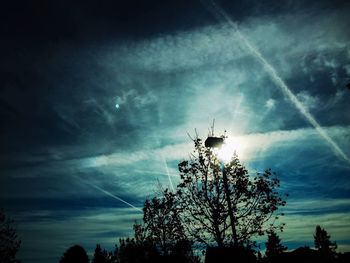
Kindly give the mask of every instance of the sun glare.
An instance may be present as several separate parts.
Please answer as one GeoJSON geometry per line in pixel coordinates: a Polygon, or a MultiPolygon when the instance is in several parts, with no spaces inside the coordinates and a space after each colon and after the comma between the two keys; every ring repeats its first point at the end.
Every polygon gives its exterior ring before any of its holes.
{"type": "Polygon", "coordinates": [[[237,153],[240,158],[242,154],[242,143],[240,139],[238,138],[227,138],[221,148],[217,150],[217,155],[219,159],[225,162],[229,162],[235,153],[237,153]]]}

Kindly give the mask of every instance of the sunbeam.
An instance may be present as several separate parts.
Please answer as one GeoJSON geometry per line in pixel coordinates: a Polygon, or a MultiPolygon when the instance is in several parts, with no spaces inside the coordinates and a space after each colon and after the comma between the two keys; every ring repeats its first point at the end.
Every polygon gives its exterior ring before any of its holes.
{"type": "Polygon", "coordinates": [[[241,42],[248,50],[262,65],[272,80],[282,91],[290,100],[293,104],[311,125],[315,128],[318,133],[329,145],[337,156],[342,158],[350,163],[350,159],[330,136],[326,132],[321,126],[318,122],[293,93],[284,81],[278,74],[274,67],[268,62],[257,48],[242,34],[237,25],[223,9],[214,1],[210,1],[211,5],[212,6],[208,6],[207,1],[201,1],[209,11],[219,20],[222,18],[231,26],[241,42]]]}

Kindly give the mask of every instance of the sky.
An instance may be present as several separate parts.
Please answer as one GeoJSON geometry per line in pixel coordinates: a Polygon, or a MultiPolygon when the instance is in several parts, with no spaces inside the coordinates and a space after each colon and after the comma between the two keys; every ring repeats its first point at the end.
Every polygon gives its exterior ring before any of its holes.
{"type": "Polygon", "coordinates": [[[188,135],[198,135],[205,139],[215,118],[215,134],[220,135],[225,131],[229,141],[235,141],[239,158],[252,174],[270,168],[277,173],[281,182],[281,192],[289,194],[284,212],[285,231],[280,235],[285,245],[291,249],[306,245],[313,247],[313,235],[316,225],[323,226],[337,243],[339,252],[350,251],[350,90],[345,87],[350,81],[350,36],[348,32],[350,5],[347,1],[327,0],[310,1],[196,0],[186,1],[123,0],[117,1],[12,1],[0,7],[0,122],[0,205],[15,221],[22,243],[18,256],[22,262],[55,263],[69,246],[79,244],[85,247],[91,256],[97,242],[107,249],[112,249],[120,237],[132,236],[132,223],[141,219],[143,202],[157,192],[160,184],[171,189],[179,180],[177,163],[189,158],[194,146],[188,135]]]}

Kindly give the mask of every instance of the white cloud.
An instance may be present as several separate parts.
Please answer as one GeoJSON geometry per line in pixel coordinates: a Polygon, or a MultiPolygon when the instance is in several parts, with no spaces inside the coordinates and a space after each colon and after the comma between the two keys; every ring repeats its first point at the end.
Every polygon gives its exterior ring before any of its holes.
{"type": "Polygon", "coordinates": [[[128,64],[145,69],[168,71],[182,69],[188,69],[201,66],[208,63],[214,64],[237,58],[237,54],[241,58],[242,51],[237,44],[235,39],[232,35],[230,36],[228,29],[224,27],[214,26],[209,26],[204,28],[189,32],[181,32],[175,35],[169,36],[164,36],[149,40],[144,41],[140,43],[128,45],[128,47],[123,47],[116,52],[127,54],[124,61],[128,64]]]}
{"type": "MultiPolygon", "coordinates": [[[[334,59],[328,59],[322,52],[328,50],[339,50],[348,46],[349,40],[343,33],[346,28],[346,22],[338,18],[346,15],[344,10],[337,10],[331,13],[327,12],[315,14],[296,13],[264,18],[258,17],[253,17],[240,26],[241,31],[266,55],[273,59],[274,63],[278,63],[280,74],[291,74],[293,66],[299,65],[299,57],[316,51],[320,54],[316,57],[315,63],[322,63],[318,66],[335,68],[340,63],[334,59]]],[[[191,31],[185,31],[172,35],[166,35],[136,43],[129,43],[125,46],[115,48],[115,56],[111,56],[109,60],[117,58],[131,66],[153,71],[172,71],[188,69],[209,65],[217,65],[230,62],[249,56],[246,50],[239,43],[232,28],[228,25],[219,25],[215,26],[209,26],[191,31]],[[120,59],[120,54],[124,55],[120,59]]]]}
{"type": "Polygon", "coordinates": [[[130,89],[122,93],[122,95],[115,98],[115,103],[120,104],[118,105],[122,106],[126,104],[133,104],[131,105],[137,108],[141,108],[148,105],[155,103],[157,101],[157,97],[150,91],[148,91],[143,94],[142,94],[136,89],[130,89]]]}
{"type": "Polygon", "coordinates": [[[265,106],[268,110],[270,110],[274,109],[276,105],[276,101],[273,99],[270,98],[266,101],[265,106]]]}

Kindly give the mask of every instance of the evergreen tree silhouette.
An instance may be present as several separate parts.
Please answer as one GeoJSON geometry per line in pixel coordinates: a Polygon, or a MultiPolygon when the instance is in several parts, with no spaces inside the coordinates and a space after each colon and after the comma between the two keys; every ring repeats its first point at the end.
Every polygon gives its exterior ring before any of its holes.
{"type": "Polygon", "coordinates": [[[276,235],[275,231],[269,231],[268,235],[268,239],[266,243],[265,242],[266,248],[266,253],[265,251],[266,258],[270,260],[271,262],[274,261],[278,260],[279,258],[287,248],[281,244],[281,240],[277,234],[276,235]]]}
{"type": "Polygon", "coordinates": [[[13,263],[18,262],[16,259],[16,255],[19,249],[21,242],[18,237],[16,233],[16,230],[14,226],[14,221],[7,216],[5,214],[1,209],[0,211],[0,263],[13,263]]]}
{"type": "Polygon", "coordinates": [[[332,242],[330,239],[330,235],[328,234],[326,230],[321,228],[320,225],[317,225],[315,230],[314,239],[315,246],[322,255],[323,257],[328,259],[334,257],[336,253],[336,250],[337,246],[336,242],[332,242]]]}
{"type": "Polygon", "coordinates": [[[109,256],[106,250],[102,250],[101,246],[98,244],[97,243],[95,250],[93,258],[92,263],[108,263],[108,260],[109,256]]]}

